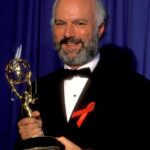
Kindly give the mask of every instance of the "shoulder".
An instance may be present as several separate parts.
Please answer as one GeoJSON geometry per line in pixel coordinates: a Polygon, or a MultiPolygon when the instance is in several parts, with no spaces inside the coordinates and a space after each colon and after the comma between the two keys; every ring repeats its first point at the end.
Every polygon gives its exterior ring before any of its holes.
{"type": "Polygon", "coordinates": [[[138,89],[136,90],[140,89],[141,91],[142,93],[142,91],[147,92],[147,93],[150,97],[149,93],[150,87],[150,80],[144,76],[136,72],[131,72],[128,76],[129,84],[131,82],[132,85],[134,85],[135,89],[138,89]]]}
{"type": "Polygon", "coordinates": [[[41,77],[38,79],[37,80],[38,83],[45,82],[47,82],[55,80],[60,80],[61,78],[62,70],[64,69],[61,68],[59,69],[57,69],[57,70],[46,75],[41,77]]]}
{"type": "Polygon", "coordinates": [[[104,66],[109,67],[110,71],[111,69],[115,70],[119,70],[117,69],[121,70],[123,69],[124,70],[130,71],[131,70],[135,70],[136,66],[136,61],[134,55],[130,49],[125,47],[120,47],[116,45],[112,44],[107,44],[103,46],[98,50],[100,51],[100,55],[101,59],[100,59],[104,66]]]}
{"type": "MultiPolygon", "coordinates": [[[[58,83],[59,85],[62,79],[61,74],[62,74],[62,70],[64,69],[61,68],[55,71],[45,75],[41,77],[40,77],[32,82],[32,87],[33,91],[39,90],[37,91],[41,90],[42,91],[46,89],[44,88],[53,88],[55,85],[58,86],[58,83]]],[[[37,93],[36,91],[35,93],[37,93]]]]}
{"type": "Polygon", "coordinates": [[[144,75],[137,73],[136,69],[137,63],[134,55],[130,49],[126,47],[122,47],[112,44],[107,44],[103,46],[102,46],[99,51],[100,51],[100,58],[101,66],[104,70],[105,71],[111,74],[111,73],[115,75],[116,76],[118,76],[129,79],[130,80],[146,83],[149,83],[149,80],[144,77],[144,75]]]}

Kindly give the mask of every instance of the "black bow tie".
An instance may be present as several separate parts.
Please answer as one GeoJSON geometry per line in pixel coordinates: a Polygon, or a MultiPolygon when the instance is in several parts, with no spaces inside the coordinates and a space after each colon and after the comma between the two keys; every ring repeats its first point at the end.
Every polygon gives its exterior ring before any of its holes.
{"type": "Polygon", "coordinates": [[[90,68],[84,68],[82,69],[77,70],[65,69],[63,70],[63,74],[64,78],[72,78],[72,77],[77,75],[83,77],[90,77],[91,73],[90,68]]]}

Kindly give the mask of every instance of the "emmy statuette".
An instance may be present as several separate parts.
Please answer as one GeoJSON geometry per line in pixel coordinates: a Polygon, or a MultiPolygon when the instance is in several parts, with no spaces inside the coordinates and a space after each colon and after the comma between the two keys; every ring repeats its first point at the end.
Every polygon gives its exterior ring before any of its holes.
{"type": "MultiPolygon", "coordinates": [[[[28,117],[32,117],[32,109],[30,108],[30,104],[34,104],[36,102],[37,98],[33,98],[32,93],[31,74],[30,66],[28,62],[26,60],[18,58],[17,58],[10,60],[10,61],[6,67],[6,77],[10,85],[12,90],[17,96],[21,101],[21,103],[23,110],[28,117]],[[25,90],[24,90],[20,93],[21,92],[17,91],[17,87],[18,85],[22,85],[25,86],[25,90]]],[[[37,137],[30,138],[26,140],[23,140],[21,144],[21,149],[24,150],[62,150],[63,148],[62,144],[53,137],[49,136],[43,136],[45,135],[37,137]]]]}

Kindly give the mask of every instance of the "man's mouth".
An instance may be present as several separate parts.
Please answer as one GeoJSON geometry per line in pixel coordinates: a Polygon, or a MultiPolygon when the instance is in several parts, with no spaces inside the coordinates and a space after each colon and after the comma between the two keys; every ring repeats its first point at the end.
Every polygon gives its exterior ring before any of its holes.
{"type": "Polygon", "coordinates": [[[74,44],[83,43],[81,39],[69,38],[64,38],[60,41],[60,45],[65,44],[74,44]]]}
{"type": "Polygon", "coordinates": [[[76,45],[76,43],[68,42],[63,44],[62,43],[62,48],[68,50],[76,50],[81,48],[82,44],[81,43],[77,43],[76,45]]]}

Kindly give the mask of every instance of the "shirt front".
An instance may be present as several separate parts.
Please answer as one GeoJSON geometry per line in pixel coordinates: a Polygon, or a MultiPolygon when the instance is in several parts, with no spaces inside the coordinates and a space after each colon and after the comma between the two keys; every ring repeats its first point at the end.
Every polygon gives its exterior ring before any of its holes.
{"type": "MultiPolygon", "coordinates": [[[[73,110],[78,100],[85,85],[88,80],[88,78],[86,77],[81,77],[77,75],[73,77],[74,78],[64,80],[64,91],[65,105],[67,117],[67,121],[69,121],[70,118],[73,110]]],[[[98,53],[99,54],[95,56],[94,59],[93,59],[89,62],[77,69],[80,69],[89,67],[92,73],[97,64],[100,58],[100,54],[98,53]]],[[[72,69],[67,65],[65,63],[64,68],[67,69],[72,69]]]]}

